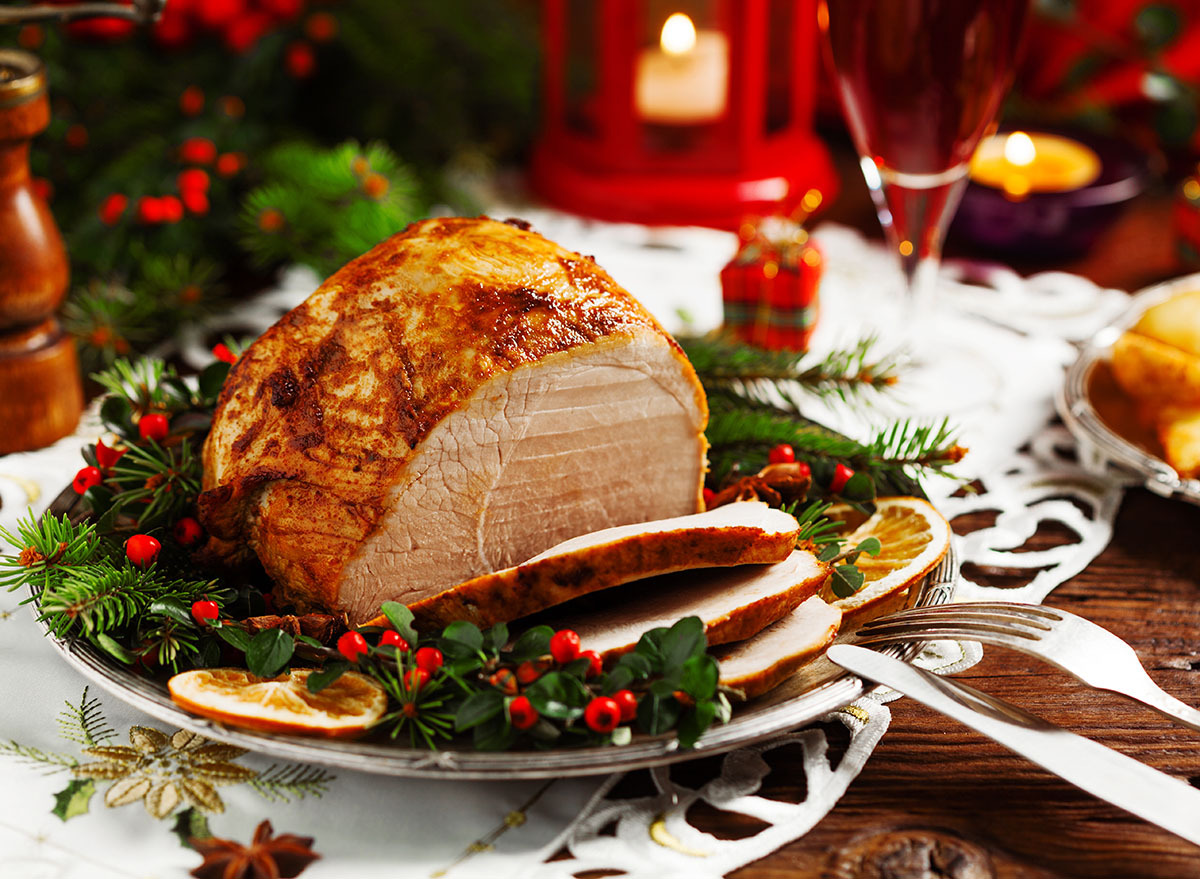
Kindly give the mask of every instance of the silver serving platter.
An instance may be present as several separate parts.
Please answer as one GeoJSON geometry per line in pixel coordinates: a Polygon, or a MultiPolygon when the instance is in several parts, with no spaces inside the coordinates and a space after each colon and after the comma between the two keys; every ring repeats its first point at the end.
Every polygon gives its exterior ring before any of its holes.
{"type": "MultiPolygon", "coordinates": [[[[482,752],[450,745],[439,751],[412,748],[400,743],[328,740],[242,730],[192,715],[174,705],[164,685],[136,674],[84,641],[57,638],[45,632],[68,663],[88,679],[131,706],[177,728],[283,760],[324,765],[382,775],[451,779],[503,780],[595,775],[666,764],[720,753],[765,740],[814,721],[854,701],[868,691],[868,684],[820,657],[771,693],[738,707],[729,723],[715,725],[689,750],[681,749],[675,737],[637,735],[627,746],[531,751],[482,752]]],[[[952,542],[949,552],[917,588],[909,604],[926,606],[950,602],[958,574],[958,559],[952,542]]],[[[887,654],[908,659],[918,651],[917,643],[886,647],[887,654]]]]}
{"type": "Polygon", "coordinates": [[[1078,443],[1078,454],[1081,465],[1090,472],[1140,485],[1161,496],[1177,498],[1200,505],[1200,480],[1182,478],[1170,465],[1113,431],[1100,417],[1090,400],[1088,391],[1091,374],[1097,364],[1110,359],[1112,346],[1121,335],[1134,324],[1148,308],[1184,291],[1200,289],[1200,274],[1193,274],[1145,289],[1132,296],[1129,306],[1116,320],[1098,332],[1086,343],[1077,359],[1068,370],[1056,398],[1056,405],[1061,418],[1078,443]]]}

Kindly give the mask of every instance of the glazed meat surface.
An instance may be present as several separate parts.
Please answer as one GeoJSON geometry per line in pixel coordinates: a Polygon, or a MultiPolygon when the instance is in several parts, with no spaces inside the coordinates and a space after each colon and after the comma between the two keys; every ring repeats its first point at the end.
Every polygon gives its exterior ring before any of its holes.
{"type": "Polygon", "coordinates": [[[516,225],[484,219],[449,218],[418,222],[340,270],[250,347],[234,366],[221,396],[205,451],[205,480],[199,508],[216,550],[233,559],[254,552],[287,599],[300,608],[346,612],[355,623],[376,615],[380,602],[431,595],[464,580],[517,564],[571,537],[614,526],[695,513],[704,470],[706,406],[699,382],[679,348],[651,316],[595,263],[516,225]]]}

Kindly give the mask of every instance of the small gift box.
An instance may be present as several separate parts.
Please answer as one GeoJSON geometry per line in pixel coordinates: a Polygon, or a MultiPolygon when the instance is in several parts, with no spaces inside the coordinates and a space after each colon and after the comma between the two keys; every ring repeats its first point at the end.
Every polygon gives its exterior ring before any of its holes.
{"type": "Polygon", "coordinates": [[[821,254],[801,224],[775,216],[767,220],[744,224],[741,233],[743,244],[733,259],[721,272],[725,328],[739,340],[768,350],[806,350],[816,325],[818,313],[818,288],[824,263],[821,254]]]}

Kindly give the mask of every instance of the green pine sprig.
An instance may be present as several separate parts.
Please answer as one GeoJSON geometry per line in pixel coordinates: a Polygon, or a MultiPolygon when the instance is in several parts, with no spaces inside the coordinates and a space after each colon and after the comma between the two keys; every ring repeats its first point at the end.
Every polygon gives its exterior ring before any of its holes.
{"type": "Polygon", "coordinates": [[[9,555],[0,555],[0,588],[12,591],[26,586],[34,592],[42,592],[66,571],[85,566],[103,557],[106,549],[92,524],[72,522],[67,516],[57,517],[47,515],[39,519],[30,512],[27,518],[18,520],[16,534],[0,527],[0,536],[15,552],[9,555]]]}
{"type": "Polygon", "coordinates": [[[57,716],[62,737],[83,747],[96,747],[105,743],[116,736],[116,732],[107,722],[102,712],[100,699],[96,697],[89,698],[89,688],[85,687],[78,705],[68,701],[65,709],[57,716]]]}

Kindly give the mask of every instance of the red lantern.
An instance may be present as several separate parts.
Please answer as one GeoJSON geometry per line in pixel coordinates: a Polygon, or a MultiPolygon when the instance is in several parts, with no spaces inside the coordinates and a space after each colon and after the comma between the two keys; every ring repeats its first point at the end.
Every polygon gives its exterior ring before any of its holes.
{"type": "Polygon", "coordinates": [[[544,130],[533,157],[532,182],[539,195],[565,209],[602,219],[657,224],[696,224],[735,229],[748,214],[789,213],[810,189],[819,189],[827,203],[836,192],[837,180],[824,146],[810,131],[816,90],[817,41],[815,0],[544,0],[544,130]]]}

